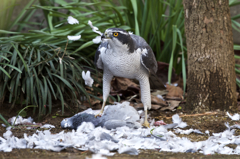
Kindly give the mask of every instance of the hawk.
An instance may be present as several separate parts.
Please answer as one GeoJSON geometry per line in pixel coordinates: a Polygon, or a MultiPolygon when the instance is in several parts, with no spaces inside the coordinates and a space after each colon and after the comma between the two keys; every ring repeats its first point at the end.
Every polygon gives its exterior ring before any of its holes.
{"type": "MultiPolygon", "coordinates": [[[[143,38],[139,36],[135,35],[124,30],[119,28],[109,28],[103,33],[101,37],[102,41],[96,52],[94,62],[97,67],[98,68],[103,70],[103,103],[102,108],[100,112],[97,116],[101,116],[104,110],[104,107],[110,91],[110,85],[111,81],[114,76],[119,77],[123,77],[131,79],[137,79],[139,82],[141,90],[141,100],[144,106],[145,116],[143,126],[149,127],[149,123],[147,120],[147,110],[151,108],[151,100],[149,78],[151,76],[156,77],[157,66],[157,62],[151,48],[143,38]]],[[[160,88],[165,88],[161,82],[160,88]]]]}

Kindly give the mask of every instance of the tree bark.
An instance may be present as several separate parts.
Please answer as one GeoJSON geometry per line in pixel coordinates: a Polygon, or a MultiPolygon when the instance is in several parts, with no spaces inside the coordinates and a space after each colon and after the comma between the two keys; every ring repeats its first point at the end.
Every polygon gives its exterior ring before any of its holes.
{"type": "Polygon", "coordinates": [[[233,39],[230,14],[229,9],[229,0],[183,0],[185,15],[185,27],[188,56],[188,85],[186,109],[196,112],[201,112],[218,109],[223,110],[227,110],[229,109],[236,110],[237,105],[236,88],[236,82],[235,65],[233,45],[233,39]]]}

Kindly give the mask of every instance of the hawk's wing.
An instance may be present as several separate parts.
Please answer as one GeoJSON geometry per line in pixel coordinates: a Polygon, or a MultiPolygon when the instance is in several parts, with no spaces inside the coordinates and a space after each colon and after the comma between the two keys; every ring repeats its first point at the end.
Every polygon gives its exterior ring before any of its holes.
{"type": "Polygon", "coordinates": [[[153,89],[161,89],[159,90],[165,89],[165,87],[163,83],[158,77],[156,74],[158,67],[156,59],[154,54],[151,48],[143,38],[139,36],[133,35],[135,34],[130,34],[133,40],[134,40],[135,50],[139,49],[140,47],[141,53],[141,64],[147,69],[149,73],[149,77],[150,87],[153,89]]]}
{"type": "Polygon", "coordinates": [[[102,41],[98,48],[95,54],[94,63],[97,68],[102,69],[103,69],[103,65],[101,57],[101,53],[102,54],[106,51],[108,44],[108,42],[107,41],[103,41],[103,43],[102,41]]]}
{"type": "Polygon", "coordinates": [[[129,35],[132,37],[132,38],[134,42],[135,47],[135,51],[136,50],[140,48],[141,50],[141,64],[150,72],[148,73],[153,73],[155,74],[157,70],[158,66],[157,67],[157,62],[154,54],[151,48],[143,38],[139,36],[132,34],[129,35]]]}

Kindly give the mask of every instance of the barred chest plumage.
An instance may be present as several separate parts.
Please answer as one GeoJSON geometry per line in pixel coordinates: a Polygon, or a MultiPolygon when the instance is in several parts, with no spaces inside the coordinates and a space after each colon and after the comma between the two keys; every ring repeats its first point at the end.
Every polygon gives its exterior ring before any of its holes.
{"type": "Polygon", "coordinates": [[[103,62],[104,72],[106,71],[107,72],[109,71],[115,76],[128,78],[135,79],[142,75],[143,74],[147,74],[147,70],[142,66],[140,61],[141,57],[141,54],[137,51],[132,52],[134,53],[128,53],[123,49],[118,49],[116,50],[109,48],[107,49],[106,49],[105,53],[101,54],[102,62],[103,62]]]}

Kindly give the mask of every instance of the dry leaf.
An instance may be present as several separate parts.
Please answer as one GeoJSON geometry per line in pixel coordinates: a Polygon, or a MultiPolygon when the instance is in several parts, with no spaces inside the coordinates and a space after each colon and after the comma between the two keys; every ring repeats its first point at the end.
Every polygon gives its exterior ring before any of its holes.
{"type": "Polygon", "coordinates": [[[162,96],[167,94],[169,92],[166,90],[157,90],[153,92],[150,94],[155,96],[159,95],[163,95],[162,96]]]}
{"type": "Polygon", "coordinates": [[[160,105],[164,106],[168,106],[168,105],[165,100],[164,102],[162,99],[160,99],[157,97],[153,95],[151,95],[151,103],[160,105]]]}
{"type": "Polygon", "coordinates": [[[168,85],[167,83],[166,88],[168,91],[169,91],[167,95],[166,96],[167,99],[171,99],[182,100],[183,98],[183,91],[180,87],[176,87],[172,85],[168,85]]]}
{"type": "Polygon", "coordinates": [[[139,85],[130,80],[131,79],[119,77],[115,77],[112,81],[111,84],[114,90],[116,91],[127,90],[129,87],[134,88],[138,90],[139,90],[139,85]]]}
{"type": "Polygon", "coordinates": [[[160,109],[162,106],[154,104],[152,104],[151,107],[151,109],[156,110],[160,109]]]}
{"type": "Polygon", "coordinates": [[[134,103],[134,106],[132,106],[136,109],[143,109],[144,107],[142,103],[134,103]]]}
{"type": "Polygon", "coordinates": [[[100,104],[102,102],[99,100],[91,98],[90,100],[91,104],[91,105],[100,104]]]}
{"type": "MultiPolygon", "coordinates": [[[[144,109],[144,107],[142,103],[134,103],[133,107],[136,109],[144,109]]],[[[152,104],[151,107],[151,109],[156,110],[160,109],[161,107],[162,109],[162,106],[154,104],[152,104]]]]}
{"type": "Polygon", "coordinates": [[[174,100],[170,100],[166,102],[170,104],[168,105],[170,106],[161,108],[161,110],[164,110],[162,111],[167,110],[174,110],[177,106],[178,108],[179,104],[181,101],[174,100]]]}
{"type": "Polygon", "coordinates": [[[139,94],[139,89],[140,91],[139,85],[135,83],[132,80],[125,78],[116,77],[112,80],[111,85],[111,89],[110,93],[113,97],[114,96],[118,95],[123,97],[124,98],[138,94],[139,94]]]}

